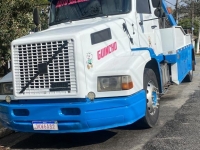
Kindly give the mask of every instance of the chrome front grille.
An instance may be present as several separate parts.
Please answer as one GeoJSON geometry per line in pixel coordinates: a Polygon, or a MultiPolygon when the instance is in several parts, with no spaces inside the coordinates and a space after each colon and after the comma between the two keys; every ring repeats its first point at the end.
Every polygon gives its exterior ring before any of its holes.
{"type": "Polygon", "coordinates": [[[29,44],[19,45],[14,45],[13,48],[13,69],[15,77],[14,82],[15,93],[22,95],[46,95],[65,94],[63,95],[69,94],[73,94],[77,93],[76,75],[75,70],[74,46],[74,40],[67,40],[65,41],[59,41],[45,42],[29,44]],[[67,43],[65,47],[61,47],[65,44],[63,43],[67,43]]]}

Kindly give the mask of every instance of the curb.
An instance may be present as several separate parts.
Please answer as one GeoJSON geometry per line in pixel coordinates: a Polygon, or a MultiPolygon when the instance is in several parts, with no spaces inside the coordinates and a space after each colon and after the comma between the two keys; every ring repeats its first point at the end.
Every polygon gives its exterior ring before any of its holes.
{"type": "Polygon", "coordinates": [[[4,127],[0,124],[0,139],[8,135],[13,133],[14,131],[4,127]]]}

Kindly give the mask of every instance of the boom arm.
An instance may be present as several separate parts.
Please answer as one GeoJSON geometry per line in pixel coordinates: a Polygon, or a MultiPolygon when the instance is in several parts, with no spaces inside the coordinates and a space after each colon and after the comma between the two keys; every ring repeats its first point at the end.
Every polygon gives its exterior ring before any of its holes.
{"type": "Polygon", "coordinates": [[[169,21],[172,26],[177,26],[177,24],[173,16],[172,15],[171,13],[170,15],[167,9],[166,2],[164,0],[160,0],[162,1],[162,7],[169,21]]]}

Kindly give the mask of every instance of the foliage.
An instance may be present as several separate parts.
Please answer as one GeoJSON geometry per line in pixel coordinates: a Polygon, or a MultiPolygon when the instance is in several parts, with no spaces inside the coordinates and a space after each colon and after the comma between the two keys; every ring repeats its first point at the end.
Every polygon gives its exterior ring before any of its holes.
{"type": "Polygon", "coordinates": [[[200,17],[200,1],[196,2],[197,1],[192,1],[191,3],[191,0],[181,0],[179,1],[178,10],[175,10],[175,12],[178,11],[179,17],[179,19],[186,18],[191,18],[191,19],[193,18],[191,17],[196,18],[200,17]]]}
{"type": "Polygon", "coordinates": [[[179,2],[178,8],[175,12],[175,14],[177,10],[178,11],[179,21],[179,25],[183,26],[184,29],[192,29],[193,26],[194,30],[194,35],[198,36],[198,32],[200,23],[200,1],[196,0],[181,0],[177,1],[179,2]]]}
{"type": "MultiPolygon", "coordinates": [[[[184,18],[180,20],[178,25],[182,26],[184,28],[182,29],[187,29],[191,30],[191,26],[192,26],[191,22],[191,18],[184,18]]],[[[193,24],[194,30],[194,35],[198,36],[196,35],[198,35],[199,25],[199,21],[196,19],[195,19],[193,24]]]]}
{"type": "Polygon", "coordinates": [[[192,14],[196,17],[200,17],[200,1],[190,0],[181,0],[179,1],[179,5],[178,10],[179,14],[187,14],[190,18],[192,15],[192,14]]]}
{"type": "MultiPolygon", "coordinates": [[[[10,45],[13,40],[28,34],[35,26],[33,23],[32,17],[33,15],[32,14],[34,7],[38,6],[41,10],[46,8],[48,4],[48,1],[46,0],[0,0],[0,56],[2,56],[5,58],[9,57],[10,49],[10,45]]],[[[43,29],[47,27],[47,18],[47,14],[43,13],[41,16],[41,21],[42,19],[43,24],[41,25],[43,29]]]]}

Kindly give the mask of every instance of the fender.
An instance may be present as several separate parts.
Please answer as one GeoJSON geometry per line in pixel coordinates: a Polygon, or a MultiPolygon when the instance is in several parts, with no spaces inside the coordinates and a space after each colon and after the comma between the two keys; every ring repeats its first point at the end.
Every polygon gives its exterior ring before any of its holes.
{"type": "Polygon", "coordinates": [[[114,97],[124,95],[131,95],[143,89],[143,76],[140,75],[144,73],[144,69],[146,65],[151,59],[150,53],[147,51],[133,51],[132,50],[131,55],[125,56],[117,56],[117,62],[116,59],[111,59],[104,62],[106,63],[104,63],[93,71],[91,70],[90,74],[87,74],[86,77],[87,84],[88,89],[86,90],[91,91],[93,91],[96,93],[96,97],[114,97]],[[125,91],[121,91],[105,92],[101,92],[95,91],[93,90],[98,86],[93,82],[97,82],[97,77],[102,76],[116,76],[119,75],[130,75],[134,84],[134,88],[130,90],[125,91]]]}
{"type": "MultiPolygon", "coordinates": [[[[160,81],[162,81],[162,75],[161,70],[159,66],[160,66],[160,62],[164,61],[164,55],[162,54],[156,55],[153,49],[148,47],[142,47],[140,48],[133,48],[132,51],[148,51],[151,57],[151,59],[155,59],[157,63],[157,65],[159,72],[160,81]]],[[[162,92],[163,91],[162,86],[163,88],[162,84],[164,83],[160,82],[159,85],[160,83],[160,92],[162,92]]]]}

